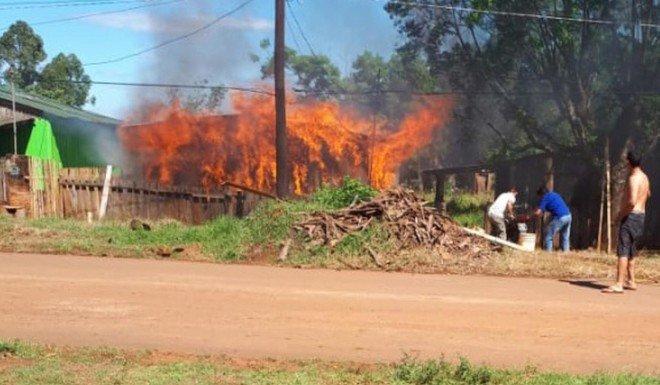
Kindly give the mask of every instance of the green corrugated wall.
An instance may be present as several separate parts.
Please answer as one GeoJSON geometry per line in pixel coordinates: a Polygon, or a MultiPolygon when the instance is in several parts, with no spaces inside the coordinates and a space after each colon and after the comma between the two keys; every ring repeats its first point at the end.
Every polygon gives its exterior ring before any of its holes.
{"type": "MultiPolygon", "coordinates": [[[[45,116],[52,126],[64,167],[94,167],[103,166],[108,163],[99,149],[98,142],[102,138],[108,147],[119,146],[115,134],[115,126],[87,122],[77,119],[64,119],[54,116],[45,116]]],[[[12,124],[0,126],[0,156],[13,153],[13,135],[12,124]]],[[[18,145],[20,154],[24,154],[34,121],[26,121],[18,123],[18,145]]]]}

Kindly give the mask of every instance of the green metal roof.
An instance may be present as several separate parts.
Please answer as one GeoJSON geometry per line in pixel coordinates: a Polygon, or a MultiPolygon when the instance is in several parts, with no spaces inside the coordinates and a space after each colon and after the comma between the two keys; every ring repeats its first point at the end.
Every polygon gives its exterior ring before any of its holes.
{"type": "MultiPolygon", "coordinates": [[[[44,113],[54,115],[63,118],[75,118],[90,122],[113,125],[117,125],[121,122],[116,119],[84,110],[79,108],[69,106],[44,97],[28,93],[22,90],[17,89],[15,93],[15,101],[17,106],[17,110],[21,110],[21,105],[41,111],[44,113]]],[[[7,100],[10,104],[12,99],[10,86],[6,85],[0,85],[0,99],[7,100]]]]}

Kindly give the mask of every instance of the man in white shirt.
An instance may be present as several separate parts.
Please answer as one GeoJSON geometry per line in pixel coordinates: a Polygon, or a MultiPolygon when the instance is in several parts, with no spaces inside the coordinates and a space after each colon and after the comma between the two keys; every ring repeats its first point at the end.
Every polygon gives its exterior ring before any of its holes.
{"type": "Polygon", "coordinates": [[[491,205],[488,211],[488,216],[490,221],[493,226],[493,235],[499,236],[502,240],[507,240],[506,225],[505,218],[512,218],[514,215],[514,205],[516,201],[517,191],[516,187],[511,187],[510,190],[499,195],[491,205]]]}

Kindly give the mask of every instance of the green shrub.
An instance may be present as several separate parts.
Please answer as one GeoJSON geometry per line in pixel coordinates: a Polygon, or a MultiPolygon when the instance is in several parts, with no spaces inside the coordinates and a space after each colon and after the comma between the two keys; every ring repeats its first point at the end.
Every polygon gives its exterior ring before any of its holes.
{"type": "Polygon", "coordinates": [[[484,210],[491,201],[491,196],[486,194],[475,194],[462,192],[452,195],[447,202],[447,212],[453,219],[461,225],[467,227],[475,227],[482,226],[483,222],[483,214],[484,210]]]}
{"type": "Polygon", "coordinates": [[[377,190],[358,180],[345,176],[341,185],[336,187],[325,185],[315,192],[312,197],[312,201],[314,201],[332,208],[340,208],[349,206],[353,202],[367,201],[375,196],[377,192],[377,190]]]}
{"type": "Polygon", "coordinates": [[[491,201],[490,195],[483,194],[461,193],[451,196],[447,203],[447,211],[453,214],[462,214],[475,212],[477,211],[482,212],[483,210],[491,201]]]}
{"type": "Polygon", "coordinates": [[[249,241],[254,244],[259,244],[276,243],[286,238],[289,234],[292,226],[303,214],[318,211],[323,211],[331,208],[322,203],[313,201],[303,200],[281,201],[273,200],[264,202],[257,206],[253,212],[245,219],[245,223],[249,237],[249,241]]]}
{"type": "Polygon", "coordinates": [[[483,226],[483,221],[484,217],[482,212],[481,211],[477,212],[469,213],[454,214],[450,214],[453,220],[462,226],[470,228],[479,227],[483,226]]]}
{"type": "Polygon", "coordinates": [[[484,367],[474,367],[466,358],[461,358],[459,364],[456,368],[454,376],[457,379],[462,381],[467,384],[473,385],[489,384],[491,380],[492,374],[488,368],[484,367]]]}
{"type": "Polygon", "coordinates": [[[442,374],[446,372],[448,365],[441,361],[433,361],[419,362],[413,359],[405,358],[402,364],[397,365],[394,376],[399,381],[403,382],[404,384],[425,385],[437,384],[439,378],[446,377],[442,374]]]}
{"type": "Polygon", "coordinates": [[[11,342],[6,342],[2,341],[1,343],[0,341],[0,353],[16,354],[17,350],[17,347],[15,343],[11,342]]]}
{"type": "MultiPolygon", "coordinates": [[[[36,345],[15,340],[8,341],[0,340],[0,362],[2,359],[3,355],[9,355],[27,359],[33,358],[37,356],[41,351],[41,347],[36,345]]],[[[4,383],[1,381],[0,379],[0,383],[4,383]]]]}

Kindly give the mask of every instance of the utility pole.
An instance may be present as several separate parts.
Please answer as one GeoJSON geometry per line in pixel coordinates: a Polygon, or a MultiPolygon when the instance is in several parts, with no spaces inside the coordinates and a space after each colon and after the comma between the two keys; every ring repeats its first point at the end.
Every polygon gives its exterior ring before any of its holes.
{"type": "MultiPolygon", "coordinates": [[[[374,156],[375,152],[376,140],[376,134],[377,132],[376,127],[377,103],[372,103],[372,128],[370,138],[369,158],[368,169],[368,180],[370,186],[374,187],[373,170],[374,156]]],[[[381,70],[379,67],[377,75],[375,87],[372,87],[372,91],[376,91],[377,98],[381,97],[380,96],[381,86],[381,70]]],[[[376,99],[379,101],[381,99],[376,99]]]]}
{"type": "Polygon", "coordinates": [[[13,80],[12,75],[13,77],[13,67],[9,67],[9,77],[11,89],[12,103],[12,109],[13,129],[13,133],[14,155],[18,155],[17,140],[17,125],[16,116],[15,93],[15,89],[13,80]]]}
{"type": "Polygon", "coordinates": [[[289,187],[288,152],[287,139],[285,97],[285,15],[285,0],[275,0],[275,36],[274,59],[275,98],[276,120],[276,191],[278,197],[283,198],[289,196],[289,187]]]}
{"type": "Polygon", "coordinates": [[[604,157],[605,163],[605,179],[606,187],[605,185],[606,203],[606,218],[607,226],[606,230],[607,234],[607,254],[611,254],[612,250],[612,221],[611,198],[611,178],[610,155],[610,147],[609,134],[605,139],[604,157]]]}

